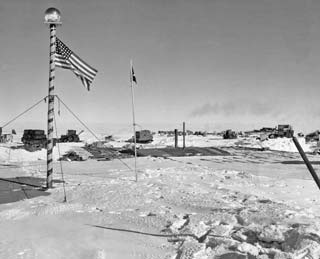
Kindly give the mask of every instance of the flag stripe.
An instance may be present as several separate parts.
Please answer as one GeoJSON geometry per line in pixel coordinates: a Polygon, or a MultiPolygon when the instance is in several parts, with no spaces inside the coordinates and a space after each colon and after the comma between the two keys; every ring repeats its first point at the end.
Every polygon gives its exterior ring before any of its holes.
{"type": "Polygon", "coordinates": [[[84,68],[88,70],[88,72],[89,72],[94,75],[97,73],[97,70],[93,68],[87,64],[78,56],[74,53],[73,54],[73,59],[77,60],[79,64],[81,64],[84,68]]]}
{"type": "Polygon", "coordinates": [[[76,58],[75,55],[71,55],[69,59],[71,63],[75,65],[79,70],[83,71],[84,74],[93,76],[94,78],[95,74],[96,73],[92,73],[87,67],[86,65],[85,67],[85,63],[76,58]]]}
{"type": "Polygon", "coordinates": [[[94,76],[95,75],[91,75],[87,70],[82,67],[81,63],[78,63],[73,57],[73,55],[71,55],[69,59],[71,65],[83,75],[84,77],[88,77],[88,78],[93,80],[94,76]]]}
{"type": "Polygon", "coordinates": [[[92,80],[86,76],[76,67],[75,67],[73,63],[71,65],[73,71],[77,76],[85,78],[90,82],[94,81],[93,80],[92,78],[92,80]]]}
{"type": "Polygon", "coordinates": [[[60,55],[56,54],[56,57],[55,62],[56,66],[67,69],[72,69],[70,62],[69,62],[66,60],[60,55]]]}
{"type": "Polygon", "coordinates": [[[71,55],[69,59],[70,63],[72,64],[74,68],[80,71],[83,76],[88,77],[92,81],[94,78],[95,74],[91,74],[82,64],[84,63],[80,63],[76,61],[78,60],[75,60],[73,55],[71,55]]]}
{"type": "Polygon", "coordinates": [[[81,81],[84,86],[89,90],[90,90],[90,85],[91,81],[90,81],[81,75],[77,70],[73,70],[73,71],[78,78],[80,78],[81,81]]]}

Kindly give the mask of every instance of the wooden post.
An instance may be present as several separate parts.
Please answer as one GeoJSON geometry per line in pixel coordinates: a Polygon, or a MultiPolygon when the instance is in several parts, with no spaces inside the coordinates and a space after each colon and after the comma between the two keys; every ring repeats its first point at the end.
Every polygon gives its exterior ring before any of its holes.
{"type": "Polygon", "coordinates": [[[296,145],[297,148],[308,169],[317,185],[320,190],[320,181],[316,173],[307,157],[299,143],[296,137],[292,137],[295,145],[296,145]]]}
{"type": "Polygon", "coordinates": [[[175,148],[179,147],[178,146],[178,130],[176,129],[174,130],[175,138],[175,148]]]}
{"type": "Polygon", "coordinates": [[[184,150],[186,146],[185,143],[185,138],[186,134],[185,127],[185,122],[183,122],[183,148],[184,150]]]}

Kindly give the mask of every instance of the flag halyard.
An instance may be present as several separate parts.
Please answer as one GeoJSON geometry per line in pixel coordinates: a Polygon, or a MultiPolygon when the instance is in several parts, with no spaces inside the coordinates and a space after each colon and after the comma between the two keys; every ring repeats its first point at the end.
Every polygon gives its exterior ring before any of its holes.
{"type": "Polygon", "coordinates": [[[82,84],[88,89],[86,90],[90,90],[90,86],[94,79],[98,71],[94,68],[89,65],[80,58],[73,52],[58,38],[56,38],[56,46],[55,65],[58,67],[65,69],[69,69],[73,71],[76,76],[81,79],[82,84]]]}

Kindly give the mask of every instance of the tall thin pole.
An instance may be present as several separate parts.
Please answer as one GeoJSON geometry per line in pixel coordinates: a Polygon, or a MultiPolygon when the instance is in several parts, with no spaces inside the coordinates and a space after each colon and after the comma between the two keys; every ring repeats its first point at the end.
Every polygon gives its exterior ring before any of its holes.
{"type": "Polygon", "coordinates": [[[48,113],[47,136],[47,178],[47,188],[52,188],[53,178],[52,180],[53,168],[53,155],[52,157],[53,149],[53,139],[54,117],[54,90],[55,68],[55,63],[56,41],[56,24],[50,24],[49,29],[50,27],[50,51],[49,74],[49,79],[48,102],[48,113]]]}
{"type": "Polygon", "coordinates": [[[186,146],[185,143],[185,139],[186,133],[185,126],[185,122],[183,122],[183,148],[184,150],[186,146]]]}
{"type": "Polygon", "coordinates": [[[130,62],[130,81],[131,87],[132,103],[132,107],[133,125],[134,142],[134,146],[135,164],[135,178],[136,182],[138,181],[137,168],[137,158],[136,141],[136,130],[135,125],[136,127],[135,118],[135,111],[134,106],[135,108],[134,102],[134,98],[133,81],[133,63],[131,59],[130,62]]]}
{"type": "Polygon", "coordinates": [[[176,129],[174,129],[174,133],[175,137],[174,136],[175,144],[175,148],[179,147],[178,146],[178,130],[176,129]]]}

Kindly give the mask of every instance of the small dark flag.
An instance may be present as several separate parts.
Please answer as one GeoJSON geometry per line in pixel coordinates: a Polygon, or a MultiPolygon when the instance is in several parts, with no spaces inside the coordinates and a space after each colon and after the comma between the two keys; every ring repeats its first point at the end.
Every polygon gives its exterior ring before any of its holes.
{"type": "Polygon", "coordinates": [[[57,38],[56,39],[56,45],[55,66],[63,68],[72,70],[77,77],[79,77],[82,83],[87,89],[88,90],[90,90],[90,86],[92,82],[98,71],[89,65],[81,59],[66,46],[62,41],[57,38]]]}
{"type": "Polygon", "coordinates": [[[134,81],[137,85],[137,80],[135,75],[133,67],[131,67],[131,79],[133,83],[134,81]]]}

